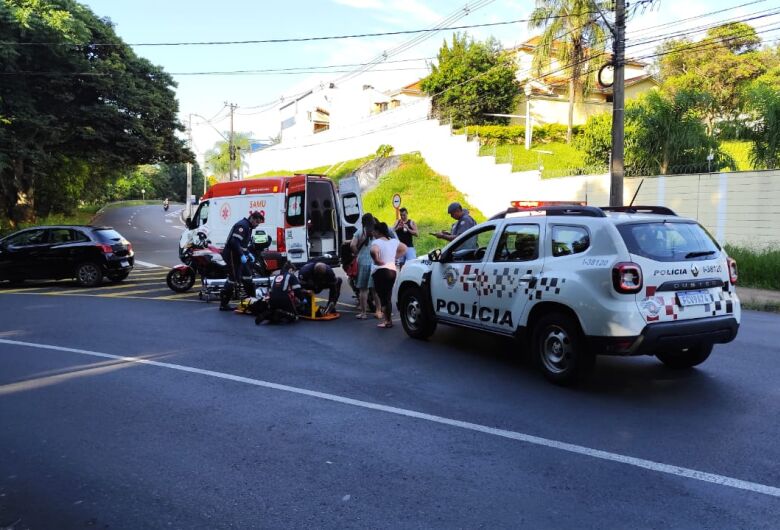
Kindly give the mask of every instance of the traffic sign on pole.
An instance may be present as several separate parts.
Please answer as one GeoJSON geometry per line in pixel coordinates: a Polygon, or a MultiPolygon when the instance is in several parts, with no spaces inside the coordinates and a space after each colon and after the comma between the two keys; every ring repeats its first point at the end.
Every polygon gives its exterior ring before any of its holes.
{"type": "Polygon", "coordinates": [[[394,193],[392,200],[392,204],[396,212],[396,219],[400,218],[400,214],[399,209],[401,205],[401,198],[400,194],[396,193],[395,195],[394,193]]]}

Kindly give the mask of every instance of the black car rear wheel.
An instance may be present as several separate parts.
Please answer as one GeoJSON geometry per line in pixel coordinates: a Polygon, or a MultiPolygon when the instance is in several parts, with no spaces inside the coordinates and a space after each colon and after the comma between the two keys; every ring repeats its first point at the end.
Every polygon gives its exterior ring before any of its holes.
{"type": "Polygon", "coordinates": [[[103,272],[99,264],[92,262],[85,262],[76,267],[76,279],[79,285],[86,287],[94,287],[101,284],[103,279],[103,272]]]}
{"type": "Polygon", "coordinates": [[[166,282],[169,288],[175,292],[182,293],[191,289],[195,282],[196,278],[194,270],[189,267],[185,269],[177,268],[172,269],[168,274],[166,278],[166,282]]]}
{"type": "Polygon", "coordinates": [[[129,275],[131,271],[122,271],[124,272],[116,273],[112,273],[108,275],[108,279],[112,282],[117,283],[121,282],[126,279],[129,275]]]}

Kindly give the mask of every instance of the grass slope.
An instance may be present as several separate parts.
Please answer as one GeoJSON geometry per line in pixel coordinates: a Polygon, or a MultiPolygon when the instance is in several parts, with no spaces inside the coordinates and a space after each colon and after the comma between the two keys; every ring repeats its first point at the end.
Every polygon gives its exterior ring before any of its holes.
{"type": "MultiPolygon", "coordinates": [[[[399,167],[382,177],[377,187],[363,196],[363,208],[388,224],[395,223],[395,211],[392,205],[392,197],[396,192],[402,196],[402,205],[408,209],[410,217],[418,224],[420,237],[416,239],[415,244],[418,254],[426,253],[435,248],[441,247],[447,242],[434,238],[429,233],[451,228],[453,220],[447,213],[447,206],[456,200],[469,210],[477,222],[485,221],[484,215],[469,204],[461,193],[453,187],[447,178],[436,173],[428,166],[420,155],[416,153],[401,156],[401,163],[399,167]]],[[[369,156],[318,168],[290,171],[271,171],[250,177],[255,178],[303,173],[317,173],[326,174],[337,182],[342,177],[350,174],[375,157],[369,156]]]]}
{"type": "Polygon", "coordinates": [[[396,170],[390,172],[382,178],[378,186],[363,197],[364,211],[372,213],[381,220],[390,224],[395,221],[395,213],[391,199],[396,192],[402,196],[402,206],[408,209],[410,218],[417,222],[420,235],[415,242],[418,255],[428,252],[433,249],[442,247],[446,242],[433,237],[429,233],[449,229],[454,221],[447,213],[447,206],[452,202],[458,201],[467,209],[478,223],[485,220],[484,215],[466,201],[462,193],[453,187],[449,180],[433,171],[418,153],[406,155],[402,155],[401,164],[396,170]]]}
{"type": "Polygon", "coordinates": [[[350,174],[363,165],[374,158],[374,155],[364,157],[337,163],[332,165],[321,166],[313,168],[296,170],[292,171],[288,170],[274,170],[246,177],[247,178],[259,178],[279,176],[290,176],[294,174],[323,174],[338,182],[342,177],[350,174]]]}
{"type": "Polygon", "coordinates": [[[480,156],[495,156],[496,163],[511,163],[514,171],[524,171],[535,170],[543,165],[542,178],[550,178],[582,173],[584,166],[584,153],[567,144],[558,142],[553,142],[535,146],[530,150],[526,150],[524,145],[512,144],[504,144],[492,146],[484,145],[480,147],[480,156]]]}

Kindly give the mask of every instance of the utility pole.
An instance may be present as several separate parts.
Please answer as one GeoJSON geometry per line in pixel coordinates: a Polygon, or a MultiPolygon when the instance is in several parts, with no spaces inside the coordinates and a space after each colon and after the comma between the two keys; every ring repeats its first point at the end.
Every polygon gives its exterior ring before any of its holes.
{"type": "Polygon", "coordinates": [[[624,162],[624,74],[625,52],[625,0],[615,0],[615,26],[613,32],[614,41],[613,50],[613,66],[614,70],[612,136],[612,148],[610,166],[611,180],[609,206],[623,206],[624,162]]]}
{"type": "Polygon", "coordinates": [[[234,112],[237,107],[237,105],[231,103],[229,104],[227,102],[224,104],[229,105],[230,110],[230,124],[229,147],[229,180],[232,181],[234,180],[234,168],[236,157],[236,151],[234,143],[234,112]]]}
{"type": "MultiPolygon", "coordinates": [[[[187,161],[186,168],[186,193],[185,197],[186,205],[185,212],[186,210],[185,218],[190,218],[192,213],[191,210],[192,178],[192,163],[187,161]]],[[[188,146],[192,152],[192,114],[189,114],[187,133],[188,135],[188,146]]]]}

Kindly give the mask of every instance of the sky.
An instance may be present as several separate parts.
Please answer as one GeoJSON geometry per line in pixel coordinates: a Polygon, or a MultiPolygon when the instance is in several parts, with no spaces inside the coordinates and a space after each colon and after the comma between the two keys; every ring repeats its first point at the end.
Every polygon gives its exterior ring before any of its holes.
{"type": "MultiPolygon", "coordinates": [[[[238,104],[234,118],[234,129],[260,139],[276,136],[280,127],[276,104],[281,98],[314,88],[344,74],[338,73],[323,74],[280,72],[273,73],[188,75],[199,72],[220,72],[363,64],[419,36],[414,34],[335,40],[225,45],[143,46],[150,43],[237,41],[313,37],[410,30],[431,28],[457,14],[458,20],[447,26],[487,24],[527,19],[535,4],[533,0],[221,0],[82,0],[97,16],[110,18],[118,35],[139,54],[175,76],[181,121],[186,125],[192,119],[193,149],[200,155],[214,146],[229,129],[229,113],[224,103],[238,104]]],[[[628,24],[629,56],[652,52],[657,43],[641,44],[642,39],[655,38],[663,33],[778,8],[778,0],[763,0],[718,14],[695,19],[690,18],[746,4],[753,0],[657,0],[635,13],[628,24]]],[[[434,58],[444,39],[450,39],[453,30],[427,34],[407,50],[389,58],[387,62],[349,82],[370,85],[382,90],[396,89],[427,75],[426,61],[434,58]]],[[[505,47],[514,47],[533,35],[525,21],[511,24],[469,29],[469,34],[479,40],[493,36],[505,47]]],[[[752,21],[752,25],[770,30],[780,22],[777,17],[752,21]]],[[[778,39],[780,32],[766,31],[765,39],[778,39]]],[[[351,71],[357,66],[337,66],[332,70],[351,71]]]]}

